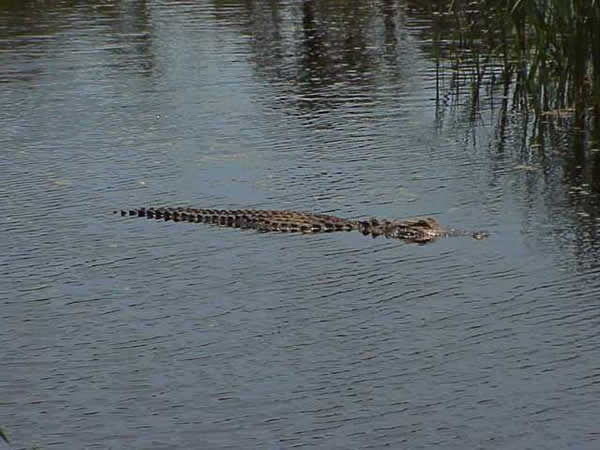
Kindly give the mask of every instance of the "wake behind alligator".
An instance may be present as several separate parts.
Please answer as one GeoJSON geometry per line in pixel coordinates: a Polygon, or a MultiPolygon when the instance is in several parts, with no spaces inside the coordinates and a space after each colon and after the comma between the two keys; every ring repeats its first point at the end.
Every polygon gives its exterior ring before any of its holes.
{"type": "MultiPolygon", "coordinates": [[[[231,210],[201,209],[181,207],[175,208],[140,208],[120,211],[121,216],[133,216],[179,222],[205,223],[235,228],[256,230],[266,232],[283,232],[314,233],[340,231],[358,231],[365,235],[374,237],[383,236],[387,238],[400,239],[408,242],[425,243],[433,241],[441,237],[454,236],[469,236],[475,239],[485,239],[488,235],[484,232],[472,232],[461,230],[443,228],[434,218],[430,217],[407,219],[381,219],[373,218],[365,220],[352,220],[324,214],[283,210],[259,210],[249,209],[231,210]]],[[[114,211],[115,215],[120,212],[114,211]]]]}

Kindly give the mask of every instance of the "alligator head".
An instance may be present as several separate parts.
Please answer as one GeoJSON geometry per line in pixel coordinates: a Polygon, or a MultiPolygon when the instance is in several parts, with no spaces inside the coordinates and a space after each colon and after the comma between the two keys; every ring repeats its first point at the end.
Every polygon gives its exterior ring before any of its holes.
{"type": "Polygon", "coordinates": [[[370,235],[374,237],[382,235],[387,238],[400,239],[411,242],[418,243],[428,243],[441,237],[452,236],[469,236],[479,240],[487,238],[488,234],[484,232],[471,232],[453,229],[446,229],[441,226],[435,218],[429,217],[424,218],[383,220],[373,218],[367,221],[359,222],[358,227],[361,232],[366,235],[370,235]]]}

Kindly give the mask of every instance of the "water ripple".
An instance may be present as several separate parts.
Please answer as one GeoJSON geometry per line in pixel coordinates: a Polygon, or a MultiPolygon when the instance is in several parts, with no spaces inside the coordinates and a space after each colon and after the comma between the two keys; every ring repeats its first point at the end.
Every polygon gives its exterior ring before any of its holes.
{"type": "Polygon", "coordinates": [[[543,204],[537,194],[549,188],[518,166],[517,143],[501,155],[492,154],[493,136],[485,121],[468,129],[459,110],[452,120],[432,102],[435,64],[420,45],[425,22],[386,2],[348,8],[327,4],[282,2],[275,10],[265,4],[149,1],[92,5],[58,2],[51,11],[18,4],[0,8],[0,100],[4,132],[0,137],[2,182],[0,324],[4,390],[0,413],[16,447],[108,448],[280,448],[544,447],[591,446],[597,438],[599,285],[593,233],[598,224],[571,211],[559,194],[543,204]],[[267,234],[201,225],[151,221],[111,214],[114,209],[154,205],[312,210],[350,218],[434,215],[447,226],[492,231],[488,241],[448,237],[425,247],[347,232],[316,235],[267,234]]]}

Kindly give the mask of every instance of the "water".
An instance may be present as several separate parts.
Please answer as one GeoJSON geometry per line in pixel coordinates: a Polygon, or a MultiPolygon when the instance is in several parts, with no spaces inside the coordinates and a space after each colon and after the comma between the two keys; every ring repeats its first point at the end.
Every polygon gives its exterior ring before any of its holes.
{"type": "Polygon", "coordinates": [[[473,123],[460,108],[435,109],[435,64],[428,52],[427,17],[388,0],[354,7],[341,2],[212,2],[123,0],[108,2],[2,2],[0,8],[0,197],[2,201],[0,274],[0,420],[15,448],[69,449],[310,448],[598,448],[600,384],[598,193],[596,165],[571,153],[569,133],[559,131],[544,150],[523,143],[517,115],[509,132],[498,134],[499,113],[488,109],[473,123]],[[435,215],[442,224],[492,233],[488,240],[445,239],[424,247],[347,232],[311,236],[266,234],[113,216],[113,209],[154,205],[312,210],[348,217],[435,215]]]}

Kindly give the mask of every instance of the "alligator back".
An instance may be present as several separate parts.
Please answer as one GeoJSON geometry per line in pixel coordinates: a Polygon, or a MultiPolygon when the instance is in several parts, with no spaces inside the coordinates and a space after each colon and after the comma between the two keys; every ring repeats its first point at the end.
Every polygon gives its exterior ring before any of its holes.
{"type": "Polygon", "coordinates": [[[296,232],[309,233],[329,231],[351,231],[357,228],[356,222],[333,216],[304,212],[281,210],[255,210],[249,209],[233,210],[200,209],[179,207],[180,208],[142,208],[125,211],[121,211],[122,216],[134,216],[177,221],[181,221],[212,224],[230,227],[278,232],[296,232]]]}

